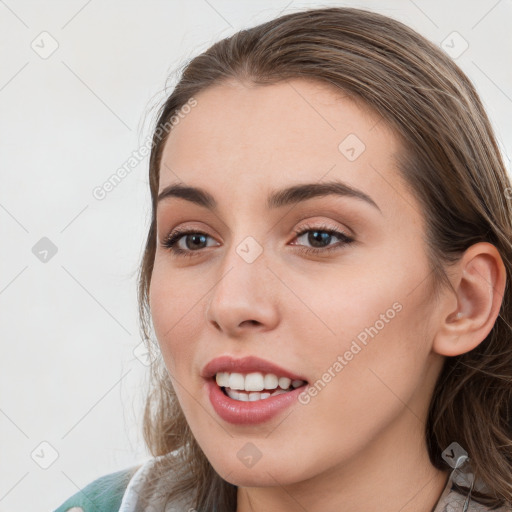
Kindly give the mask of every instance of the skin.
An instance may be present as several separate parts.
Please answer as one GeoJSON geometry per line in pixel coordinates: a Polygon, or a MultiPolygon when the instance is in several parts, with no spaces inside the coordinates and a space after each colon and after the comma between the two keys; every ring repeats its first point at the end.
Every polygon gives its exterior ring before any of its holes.
{"type": "Polygon", "coordinates": [[[171,182],[207,188],[219,204],[217,213],[177,197],[160,202],[157,213],[157,247],[150,290],[152,319],[162,355],[190,428],[209,461],[224,479],[238,486],[237,512],[275,511],[432,512],[446,483],[449,472],[435,469],[430,463],[424,438],[424,426],[434,385],[445,357],[470,351],[486,337],[498,315],[506,274],[498,251],[488,243],[474,244],[449,272],[456,293],[444,290],[436,302],[431,297],[431,279],[424,238],[424,218],[416,198],[408,192],[398,175],[392,154],[400,151],[400,142],[382,120],[326,85],[303,79],[266,86],[257,86],[231,81],[206,89],[196,96],[197,104],[173,129],[164,147],[160,176],[160,192],[171,182]],[[258,425],[233,425],[222,420],[213,410],[200,375],[201,368],[214,357],[256,355],[303,375],[311,384],[317,381],[349,347],[358,334],[374,324],[395,302],[403,306],[306,406],[297,402],[268,422],[258,425]],[[369,194],[381,211],[356,198],[332,196],[319,197],[274,211],[265,209],[269,191],[298,183],[340,180],[369,194]],[[300,252],[299,246],[312,247],[312,237],[293,233],[306,224],[315,227],[325,224],[353,236],[356,242],[342,246],[335,235],[322,246],[340,248],[314,257],[300,252]],[[179,246],[196,254],[192,257],[175,256],[160,243],[175,227],[184,227],[208,234],[207,243],[197,250],[189,237],[182,237],[179,246]],[[349,134],[356,134],[367,148],[352,162],[337,147],[349,134]],[[248,235],[257,240],[264,252],[249,264],[235,250],[248,235]],[[250,441],[262,453],[259,462],[247,468],[236,455],[250,441]]]}

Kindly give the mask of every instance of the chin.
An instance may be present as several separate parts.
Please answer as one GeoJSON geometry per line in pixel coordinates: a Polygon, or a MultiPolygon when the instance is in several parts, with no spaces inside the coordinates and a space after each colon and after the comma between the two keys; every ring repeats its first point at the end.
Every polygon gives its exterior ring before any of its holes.
{"type": "Polygon", "coordinates": [[[289,477],[283,481],[282,474],[274,469],[274,473],[268,471],[264,468],[242,468],[238,467],[231,467],[225,471],[219,473],[223,479],[230,483],[239,487],[272,487],[278,485],[286,485],[294,482],[289,477]]]}
{"type": "Polygon", "coordinates": [[[287,485],[295,483],[308,477],[305,475],[292,473],[293,469],[297,469],[297,461],[291,460],[287,463],[281,459],[280,464],[276,464],[274,460],[270,457],[264,462],[263,458],[258,461],[251,467],[246,466],[236,458],[236,453],[233,460],[210,461],[214,469],[223,479],[232,484],[241,487],[264,487],[280,485],[287,485]]]}

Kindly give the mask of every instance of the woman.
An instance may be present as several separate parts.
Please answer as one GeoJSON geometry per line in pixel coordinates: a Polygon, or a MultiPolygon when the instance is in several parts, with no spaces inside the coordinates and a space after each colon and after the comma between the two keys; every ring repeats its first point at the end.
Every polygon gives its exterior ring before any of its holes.
{"type": "Polygon", "coordinates": [[[145,440],[154,458],[141,466],[103,476],[57,510],[187,510],[227,512],[362,510],[417,512],[512,510],[512,369],[510,291],[506,277],[512,273],[510,183],[488,118],[470,80],[440,49],[400,22],[375,13],[352,8],[322,8],[293,13],[225,38],[191,61],[160,112],[153,139],[149,173],[153,212],[140,274],[140,313],[145,339],[153,357],[154,388],[148,397],[144,424],[145,440]]]}

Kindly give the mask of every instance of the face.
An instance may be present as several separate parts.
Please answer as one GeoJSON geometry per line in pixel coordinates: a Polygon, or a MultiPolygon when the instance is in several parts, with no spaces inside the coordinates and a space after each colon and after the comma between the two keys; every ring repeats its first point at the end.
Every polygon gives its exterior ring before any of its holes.
{"type": "Polygon", "coordinates": [[[364,459],[369,465],[389,458],[396,461],[416,453],[425,453],[422,427],[441,360],[432,350],[434,306],[429,296],[431,275],[426,254],[423,219],[418,203],[401,182],[392,155],[400,151],[399,143],[384,122],[326,85],[301,79],[268,86],[247,86],[234,81],[209,88],[195,97],[197,103],[174,127],[163,149],[159,193],[173,185],[201,188],[214,198],[215,209],[169,192],[159,203],[157,213],[157,245],[150,290],[150,305],[156,336],[181,407],[196,439],[218,474],[237,486],[272,486],[298,483],[354,470],[364,459]],[[226,396],[213,378],[201,376],[208,362],[223,355],[234,358],[223,386],[237,388],[238,376],[260,371],[268,395],[272,390],[271,366],[237,366],[240,359],[251,355],[278,366],[278,372],[298,377],[297,389],[245,402],[226,396]],[[338,184],[338,191],[308,196],[318,185],[338,184]],[[277,191],[310,183],[304,193],[276,195],[277,191]],[[165,239],[179,230],[173,249],[165,246],[165,239]]]}

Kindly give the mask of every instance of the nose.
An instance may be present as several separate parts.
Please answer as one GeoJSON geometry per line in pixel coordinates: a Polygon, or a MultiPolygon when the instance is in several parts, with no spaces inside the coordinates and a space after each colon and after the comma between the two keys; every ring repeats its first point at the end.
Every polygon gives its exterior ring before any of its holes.
{"type": "MultiPolygon", "coordinates": [[[[207,322],[226,336],[235,338],[243,336],[244,332],[265,331],[274,329],[278,323],[280,314],[279,309],[279,281],[268,267],[268,260],[264,251],[253,260],[247,258],[244,249],[248,247],[241,244],[237,247],[231,248],[219,268],[219,276],[212,290],[207,298],[206,313],[207,322]]],[[[253,246],[248,250],[255,250],[253,246]]]]}

